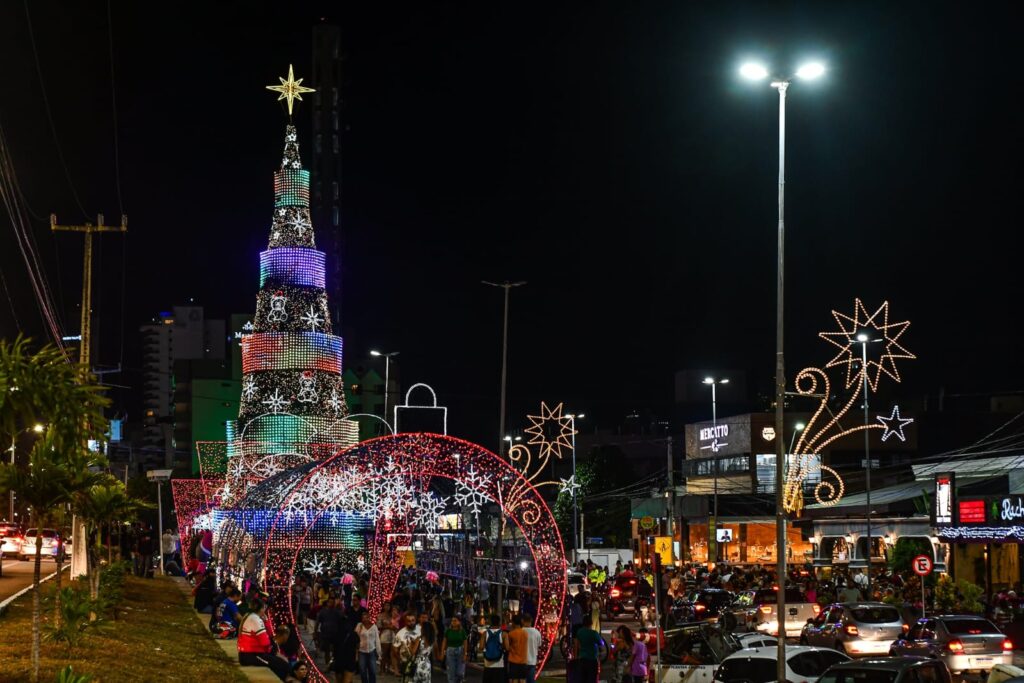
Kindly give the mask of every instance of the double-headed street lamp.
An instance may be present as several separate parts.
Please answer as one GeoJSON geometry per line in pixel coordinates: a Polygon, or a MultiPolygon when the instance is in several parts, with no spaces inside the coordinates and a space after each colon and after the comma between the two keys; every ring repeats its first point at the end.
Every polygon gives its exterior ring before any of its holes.
{"type": "MultiPolygon", "coordinates": [[[[718,448],[717,439],[717,432],[713,429],[717,427],[717,411],[716,386],[730,383],[728,378],[716,378],[708,376],[702,382],[711,387],[712,399],[712,409],[713,435],[712,447],[713,469],[714,484],[713,503],[713,515],[716,538],[708,540],[714,543],[716,554],[714,560],[717,564],[718,558],[717,531],[719,522],[718,517],[718,486],[719,464],[717,453],[718,448]]],[[[708,557],[708,561],[711,562],[713,558],[708,557]]]]}
{"type": "MultiPolygon", "coordinates": [[[[785,394],[784,347],[783,325],[784,319],[784,197],[785,171],[785,113],[786,93],[792,78],[773,78],[770,83],[779,93],[779,133],[778,138],[779,160],[778,184],[777,272],[776,347],[776,408],[775,431],[780,437],[776,443],[776,468],[775,479],[776,501],[776,516],[777,578],[779,586],[776,608],[778,635],[777,678],[782,681],[786,678],[784,617],[785,611],[786,554],[786,519],[783,502],[784,466],[783,419],[785,394]]],[[[769,71],[764,65],[749,61],[741,66],[740,73],[744,78],[754,81],[763,81],[769,77],[769,71]]],[[[810,62],[799,67],[793,76],[802,80],[813,80],[825,75],[825,66],[818,62],[810,62]]]]}
{"type": "MultiPolygon", "coordinates": [[[[371,350],[369,355],[376,357],[384,357],[386,365],[384,391],[384,402],[383,417],[390,425],[388,409],[388,400],[390,392],[389,375],[390,361],[392,357],[399,355],[400,352],[396,351],[386,353],[375,350],[371,350]]],[[[391,429],[394,429],[393,424],[391,429]]]]}
{"type": "MultiPolygon", "coordinates": [[[[9,448],[10,458],[10,465],[15,466],[16,446],[17,438],[23,434],[31,431],[37,434],[41,434],[45,431],[45,427],[42,423],[37,423],[32,426],[16,432],[12,435],[11,444],[9,448]]],[[[9,493],[9,522],[15,523],[15,491],[12,489],[9,493]]]]}

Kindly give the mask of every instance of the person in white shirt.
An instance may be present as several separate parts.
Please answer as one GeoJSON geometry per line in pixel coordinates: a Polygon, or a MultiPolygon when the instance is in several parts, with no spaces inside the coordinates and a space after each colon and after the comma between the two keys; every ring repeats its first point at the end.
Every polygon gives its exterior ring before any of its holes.
{"type": "Polygon", "coordinates": [[[526,683],[535,683],[539,649],[542,642],[542,635],[540,631],[533,626],[533,619],[532,615],[526,614],[521,615],[522,625],[522,629],[526,635],[526,656],[527,674],[526,683]]]}
{"type": "Polygon", "coordinates": [[[420,636],[420,629],[414,612],[408,611],[404,618],[405,624],[394,637],[393,648],[397,650],[397,657],[399,664],[399,675],[404,679],[412,675],[405,673],[413,661],[414,653],[413,646],[418,640],[420,636]]]}
{"type": "Polygon", "coordinates": [[[359,638],[359,662],[360,674],[362,683],[376,683],[377,667],[378,658],[381,647],[378,629],[369,611],[362,613],[361,623],[354,629],[359,638]]]}

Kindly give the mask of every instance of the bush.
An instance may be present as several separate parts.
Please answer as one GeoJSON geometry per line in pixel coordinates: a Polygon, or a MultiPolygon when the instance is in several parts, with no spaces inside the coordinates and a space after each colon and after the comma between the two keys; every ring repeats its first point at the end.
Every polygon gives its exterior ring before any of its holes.
{"type": "Polygon", "coordinates": [[[89,597],[87,591],[77,589],[72,586],[64,586],[60,592],[60,603],[61,623],[59,627],[51,624],[45,626],[45,639],[50,642],[64,643],[69,651],[79,643],[89,629],[95,628],[101,623],[89,620],[95,609],[95,604],[89,597]]]}
{"type": "Polygon", "coordinates": [[[96,607],[99,611],[109,612],[115,621],[117,618],[117,607],[123,598],[123,589],[126,578],[131,568],[131,562],[122,561],[109,564],[100,569],[98,599],[96,607]]]}
{"type": "Polygon", "coordinates": [[[981,614],[984,608],[980,601],[984,588],[961,579],[955,583],[949,575],[945,574],[939,578],[935,590],[935,602],[937,610],[941,613],[958,613],[981,614]]]}
{"type": "Polygon", "coordinates": [[[93,680],[91,675],[85,674],[75,674],[72,667],[70,665],[59,671],[55,683],[89,683],[93,680]]]}

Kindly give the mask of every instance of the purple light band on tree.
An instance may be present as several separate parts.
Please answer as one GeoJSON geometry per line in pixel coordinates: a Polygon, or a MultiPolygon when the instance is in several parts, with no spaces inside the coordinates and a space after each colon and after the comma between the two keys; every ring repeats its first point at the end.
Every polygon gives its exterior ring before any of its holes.
{"type": "Polygon", "coordinates": [[[281,247],[260,252],[260,286],[264,287],[268,281],[284,284],[301,286],[325,288],[325,256],[323,252],[314,249],[291,247],[281,247]]]}

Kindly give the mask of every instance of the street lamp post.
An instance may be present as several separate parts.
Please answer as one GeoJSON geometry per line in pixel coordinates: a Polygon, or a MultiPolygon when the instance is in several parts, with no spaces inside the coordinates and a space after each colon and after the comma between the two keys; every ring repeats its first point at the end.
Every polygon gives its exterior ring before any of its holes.
{"type": "MultiPolygon", "coordinates": [[[[29,431],[33,431],[37,434],[41,434],[45,429],[44,425],[37,423],[31,427],[21,430],[12,435],[11,445],[9,449],[10,457],[10,463],[12,467],[16,464],[15,458],[16,454],[16,443],[19,436],[29,431]]],[[[12,488],[9,492],[9,522],[13,524],[15,521],[15,492],[12,488]]]]}
{"type": "MultiPolygon", "coordinates": [[[[399,355],[399,351],[385,353],[371,349],[370,353],[372,357],[385,357],[385,374],[383,418],[387,422],[389,416],[388,409],[389,405],[388,401],[390,392],[389,375],[390,361],[391,357],[399,355]]],[[[393,424],[391,429],[394,429],[393,424]]]]}
{"type": "MultiPolygon", "coordinates": [[[[713,463],[714,492],[713,493],[713,515],[716,538],[708,540],[714,543],[716,557],[714,559],[717,564],[719,552],[718,554],[717,533],[719,520],[718,517],[718,486],[719,464],[715,443],[713,440],[713,447],[712,451],[713,463]]],[[[716,386],[720,384],[728,384],[729,378],[718,379],[711,377],[706,377],[703,384],[710,385],[712,394],[712,416],[713,428],[717,428],[717,413],[716,386]]],[[[712,558],[708,557],[709,563],[712,558]]],[[[713,438],[717,439],[717,434],[713,438]]]]}
{"type": "MultiPolygon", "coordinates": [[[[769,84],[779,92],[779,125],[778,142],[779,156],[778,179],[777,267],[776,290],[777,299],[776,316],[775,431],[780,437],[776,443],[775,489],[776,497],[776,538],[777,576],[779,587],[776,608],[778,632],[777,680],[786,680],[785,635],[786,529],[787,520],[783,504],[784,465],[783,440],[785,385],[784,358],[784,196],[785,174],[785,115],[786,93],[790,84],[790,79],[774,79],[769,84]]],[[[756,63],[746,63],[740,69],[741,76],[750,80],[760,81],[768,78],[769,72],[764,66],[756,63]]],[[[801,66],[795,74],[799,79],[810,80],[822,76],[825,70],[822,64],[813,62],[801,66]]]]}
{"type": "MultiPolygon", "coordinates": [[[[511,288],[518,287],[526,284],[526,281],[497,283],[482,281],[483,284],[504,289],[503,330],[500,407],[499,424],[499,434],[504,435],[505,430],[506,406],[508,327],[509,295],[511,288]]],[[[500,439],[498,455],[502,455],[503,443],[500,439]]]]}
{"type": "MultiPolygon", "coordinates": [[[[578,512],[577,491],[578,485],[571,488],[573,508],[573,541],[572,550],[573,566],[578,562],[578,548],[584,547],[583,539],[579,537],[578,522],[578,512]]],[[[586,416],[583,412],[578,414],[570,414],[567,416],[571,419],[572,441],[572,477],[576,477],[576,428],[575,423],[576,419],[582,419],[586,416]]],[[[574,478],[573,481],[574,484],[579,484],[574,478]]]]}
{"type": "Polygon", "coordinates": [[[871,339],[869,334],[860,331],[855,338],[862,348],[862,364],[861,369],[864,418],[864,435],[866,506],[866,525],[867,565],[866,572],[867,582],[866,589],[866,599],[871,600],[872,523],[871,496],[871,476],[872,464],[870,456],[869,426],[869,389],[867,367],[867,343],[882,342],[882,339],[871,339]]]}

